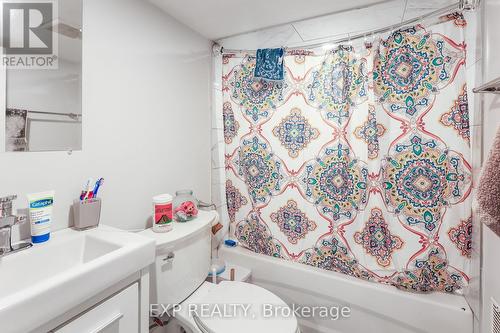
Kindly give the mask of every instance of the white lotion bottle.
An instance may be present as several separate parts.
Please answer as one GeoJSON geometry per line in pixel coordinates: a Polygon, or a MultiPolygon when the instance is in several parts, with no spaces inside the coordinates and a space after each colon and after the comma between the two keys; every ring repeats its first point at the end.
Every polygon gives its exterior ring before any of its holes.
{"type": "Polygon", "coordinates": [[[54,190],[26,195],[29,203],[29,218],[31,226],[31,238],[33,243],[42,243],[49,240],[52,220],[52,211],[54,199],[54,190]]]}

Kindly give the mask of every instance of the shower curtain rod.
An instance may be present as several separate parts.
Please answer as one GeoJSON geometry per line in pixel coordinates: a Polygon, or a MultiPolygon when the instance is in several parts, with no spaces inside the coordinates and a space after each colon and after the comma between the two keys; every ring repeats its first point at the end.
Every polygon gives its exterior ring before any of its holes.
{"type": "MultiPolygon", "coordinates": [[[[310,44],[306,44],[302,46],[290,47],[285,47],[286,50],[298,50],[306,48],[316,48],[331,44],[340,44],[352,41],[358,39],[379,34],[398,29],[405,26],[413,24],[426,18],[446,14],[455,11],[465,11],[463,2],[461,1],[454,4],[431,12],[397,24],[361,33],[351,36],[330,40],[324,41],[320,43],[310,44]]],[[[223,54],[250,53],[256,53],[256,50],[232,49],[226,49],[220,46],[219,51],[223,54]]]]}

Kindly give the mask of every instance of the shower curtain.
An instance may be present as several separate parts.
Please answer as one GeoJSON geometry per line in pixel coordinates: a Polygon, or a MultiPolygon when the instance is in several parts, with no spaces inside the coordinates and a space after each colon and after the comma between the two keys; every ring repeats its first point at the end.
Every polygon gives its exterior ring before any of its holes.
{"type": "Polygon", "coordinates": [[[466,88],[464,28],[466,23],[461,14],[449,14],[428,26],[418,25],[393,32],[387,36],[358,47],[341,46],[331,50],[287,50],[285,58],[285,78],[282,82],[254,79],[255,57],[249,54],[223,54],[223,109],[227,205],[232,232],[241,245],[255,252],[417,292],[458,292],[467,284],[471,249],[471,175],[469,137],[469,116],[466,88]]]}

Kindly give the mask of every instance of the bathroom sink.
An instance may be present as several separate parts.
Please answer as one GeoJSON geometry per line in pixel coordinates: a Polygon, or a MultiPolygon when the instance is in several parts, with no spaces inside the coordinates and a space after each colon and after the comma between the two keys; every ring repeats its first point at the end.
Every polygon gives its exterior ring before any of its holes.
{"type": "Polygon", "coordinates": [[[121,248],[121,245],[108,242],[104,240],[91,235],[82,235],[82,237],[76,237],[58,242],[50,243],[45,246],[37,246],[34,250],[30,251],[21,252],[14,256],[7,257],[0,261],[0,270],[2,273],[0,288],[0,299],[4,298],[36,283],[51,278],[58,274],[89,262],[115,250],[121,248]]]}
{"type": "Polygon", "coordinates": [[[86,231],[78,231],[67,229],[53,233],[50,241],[40,244],[35,244],[32,248],[0,258],[0,321],[3,333],[10,332],[28,332],[46,323],[122,280],[146,267],[154,261],[155,251],[155,242],[139,235],[104,226],[86,231]]]}

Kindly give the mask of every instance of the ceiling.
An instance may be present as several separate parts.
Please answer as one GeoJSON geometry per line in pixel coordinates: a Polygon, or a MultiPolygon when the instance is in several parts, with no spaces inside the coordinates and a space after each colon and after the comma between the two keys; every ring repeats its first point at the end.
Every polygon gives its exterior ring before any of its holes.
{"type": "Polygon", "coordinates": [[[350,36],[375,30],[380,28],[393,26],[405,21],[431,12],[457,2],[457,0],[389,0],[384,2],[373,4],[368,7],[354,9],[330,14],[264,29],[217,40],[220,45],[227,49],[251,49],[286,46],[290,47],[299,46],[335,39],[346,38],[350,36]]]}
{"type": "MultiPolygon", "coordinates": [[[[346,11],[362,7],[370,6],[386,2],[388,0],[311,0],[307,1],[302,0],[197,0],[149,0],[149,1],[181,22],[210,40],[215,40],[234,35],[283,24],[333,13],[346,11]]],[[[406,0],[400,0],[403,4],[406,0]]]]}

